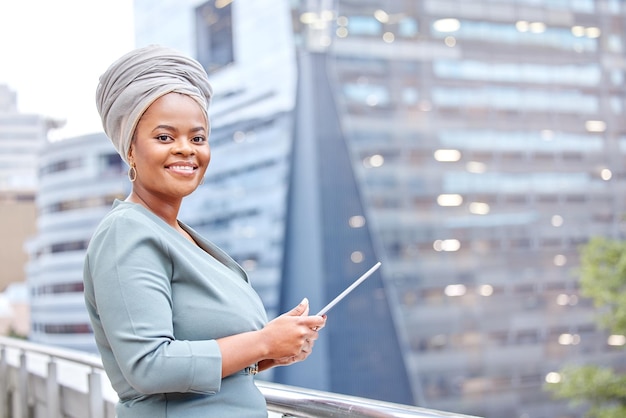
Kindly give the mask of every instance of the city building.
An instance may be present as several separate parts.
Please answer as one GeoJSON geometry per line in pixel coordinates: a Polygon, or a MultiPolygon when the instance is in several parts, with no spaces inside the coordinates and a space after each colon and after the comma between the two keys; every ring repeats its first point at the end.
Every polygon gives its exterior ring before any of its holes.
{"type": "Polygon", "coordinates": [[[39,190],[37,196],[37,232],[26,244],[29,256],[27,271],[31,310],[31,327],[29,341],[87,351],[97,352],[83,297],[83,266],[85,250],[93,232],[116,198],[124,199],[129,194],[130,184],[126,176],[127,168],[104,133],[95,133],[46,143],[39,160],[39,190]]]}
{"type": "Polygon", "coordinates": [[[21,113],[17,107],[17,94],[6,85],[0,85],[0,232],[0,263],[3,267],[0,273],[0,293],[6,290],[9,285],[23,283],[26,279],[25,268],[27,261],[27,254],[24,248],[24,241],[35,233],[36,216],[35,199],[37,188],[37,161],[39,152],[47,138],[47,131],[57,123],[38,115],[21,113]]]}

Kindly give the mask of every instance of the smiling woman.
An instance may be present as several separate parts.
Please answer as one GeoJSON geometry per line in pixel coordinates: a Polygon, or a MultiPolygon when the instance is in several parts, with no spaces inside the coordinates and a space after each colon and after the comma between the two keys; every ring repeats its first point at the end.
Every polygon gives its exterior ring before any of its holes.
{"type": "Polygon", "coordinates": [[[272,367],[287,365],[307,359],[326,320],[325,316],[310,315],[306,298],[290,311],[268,322],[264,307],[241,266],[219,248],[177,219],[182,200],[197,189],[210,162],[208,107],[213,93],[206,73],[198,62],[173,50],[157,46],[150,46],[132,51],[113,63],[100,79],[96,99],[104,129],[121,156],[128,164],[132,191],[125,201],[118,201],[96,230],[88,247],[84,266],[85,300],[104,367],[119,397],[115,415],[120,418],[137,417],[267,417],[267,409],[264,398],[254,383],[254,374],[272,367]]]}

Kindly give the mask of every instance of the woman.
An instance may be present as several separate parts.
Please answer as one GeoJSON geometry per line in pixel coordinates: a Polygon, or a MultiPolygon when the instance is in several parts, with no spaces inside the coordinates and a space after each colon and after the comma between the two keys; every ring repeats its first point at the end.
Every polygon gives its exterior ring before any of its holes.
{"type": "Polygon", "coordinates": [[[202,181],[210,160],[208,107],[212,92],[205,71],[196,61],[168,48],[151,46],[132,51],[113,63],[100,78],[96,98],[104,129],[123,159],[128,163],[132,191],[125,201],[116,201],[93,235],[85,259],[84,275],[86,303],[105,370],[120,398],[116,407],[117,417],[267,417],[265,400],[254,383],[253,374],[274,366],[290,364],[307,358],[327,318],[310,315],[306,298],[291,311],[267,323],[264,307],[242,268],[224,252],[177,219],[182,199],[194,191],[202,181]]]}

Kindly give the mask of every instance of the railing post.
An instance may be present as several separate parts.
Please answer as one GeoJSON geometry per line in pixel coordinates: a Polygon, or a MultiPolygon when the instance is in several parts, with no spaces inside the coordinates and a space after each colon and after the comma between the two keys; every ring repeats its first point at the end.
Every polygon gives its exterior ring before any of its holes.
{"type": "Polygon", "coordinates": [[[20,365],[16,390],[17,400],[13,403],[14,409],[13,418],[28,418],[28,398],[27,393],[28,389],[28,379],[27,356],[24,350],[20,350],[20,365]]]}
{"type": "Polygon", "coordinates": [[[104,418],[104,403],[102,383],[101,376],[92,368],[88,376],[89,398],[89,406],[90,418],[104,418]]]}
{"type": "Polygon", "coordinates": [[[57,369],[58,369],[56,360],[54,357],[50,357],[47,367],[46,388],[46,418],[58,418],[60,415],[60,406],[58,376],[57,369]]]}
{"type": "Polygon", "coordinates": [[[9,406],[8,397],[9,397],[8,388],[9,383],[8,382],[9,376],[8,369],[8,365],[6,357],[6,349],[4,345],[0,347],[0,418],[9,418],[8,410],[9,406]]]}

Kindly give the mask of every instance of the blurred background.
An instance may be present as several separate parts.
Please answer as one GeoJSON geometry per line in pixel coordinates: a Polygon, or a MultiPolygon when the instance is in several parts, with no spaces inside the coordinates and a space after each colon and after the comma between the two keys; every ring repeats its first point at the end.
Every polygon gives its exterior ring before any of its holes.
{"type": "Polygon", "coordinates": [[[624,93],[626,4],[621,0],[153,0],[81,1],[62,0],[0,3],[0,252],[0,332],[44,344],[96,352],[82,296],[82,261],[91,233],[116,199],[124,199],[130,190],[126,167],[101,129],[94,100],[98,77],[114,59],[135,47],[162,43],[197,58],[207,68],[215,93],[211,107],[212,162],[203,185],[184,202],[181,219],[228,252],[246,269],[271,318],[289,309],[307,296],[315,312],[379,260],[383,267],[329,313],[328,323],[309,361],[259,374],[259,378],[297,386],[492,418],[582,418],[588,407],[552,397],[544,386],[560,381],[563,366],[591,364],[625,372],[624,336],[597,325],[598,310],[580,288],[581,247],[595,237],[617,240],[624,238],[626,130],[624,93]]]}

